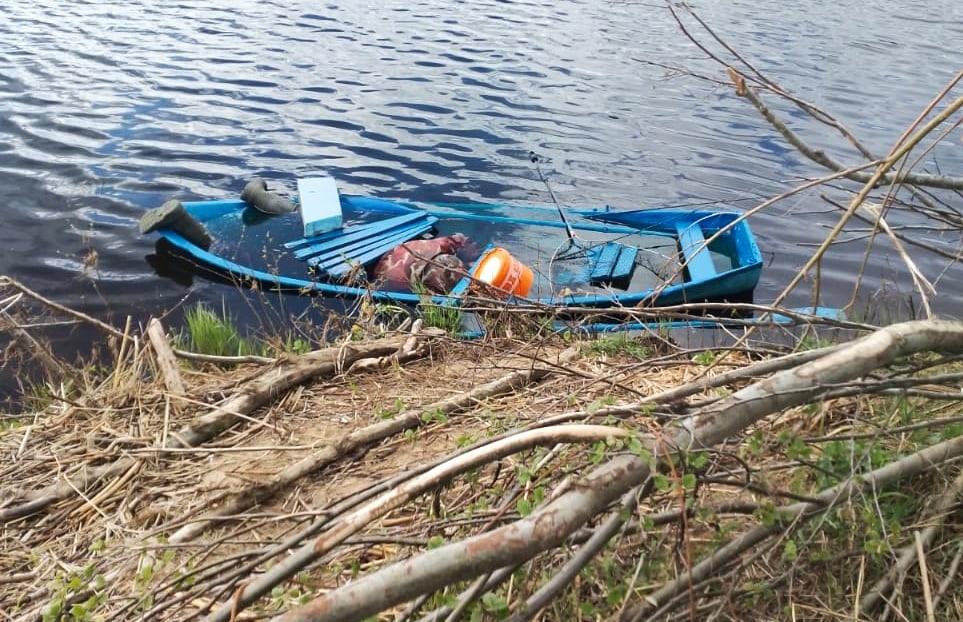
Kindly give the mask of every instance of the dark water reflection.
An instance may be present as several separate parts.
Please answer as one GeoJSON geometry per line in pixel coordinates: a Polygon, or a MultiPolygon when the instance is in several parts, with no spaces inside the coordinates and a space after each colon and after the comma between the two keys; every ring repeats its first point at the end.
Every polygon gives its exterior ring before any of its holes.
{"type": "MultiPolygon", "coordinates": [[[[262,0],[160,2],[3,0],[0,24],[0,185],[5,223],[0,229],[0,273],[11,274],[60,301],[121,322],[128,313],[138,318],[171,306],[188,293],[182,283],[158,277],[146,259],[154,243],[135,234],[138,214],[172,196],[218,198],[237,196],[246,178],[257,173],[292,187],[295,177],[327,172],[337,178],[343,191],[420,200],[486,199],[548,202],[526,155],[533,149],[550,159],[555,192],[567,203],[635,208],[721,200],[738,209],[787,188],[793,179],[819,172],[764,126],[753,109],[730,92],[636,62],[643,58],[721,73],[702,62],[663,9],[639,2],[571,1],[274,2],[262,0]]],[[[962,64],[963,6],[956,0],[892,0],[882,12],[878,3],[743,1],[706,4],[701,14],[746,55],[788,87],[834,112],[874,149],[882,153],[962,64]]],[[[807,194],[751,221],[770,260],[757,298],[772,298],[811,250],[799,244],[816,241],[835,217],[815,196],[807,194]]],[[[846,303],[862,244],[836,247],[823,269],[825,304],[846,303]]],[[[868,292],[894,281],[905,283],[905,271],[883,241],[866,271],[868,292]]],[[[849,162],[854,158],[834,135],[785,109],[812,143],[849,162]]],[[[962,299],[961,271],[953,268],[941,280],[938,310],[953,315],[962,299]]],[[[231,301],[236,294],[222,285],[197,280],[190,295],[203,299],[231,301]]],[[[943,171],[963,171],[958,139],[933,153],[943,171]]],[[[945,259],[918,257],[925,272],[933,278],[945,267],[945,259]]]]}

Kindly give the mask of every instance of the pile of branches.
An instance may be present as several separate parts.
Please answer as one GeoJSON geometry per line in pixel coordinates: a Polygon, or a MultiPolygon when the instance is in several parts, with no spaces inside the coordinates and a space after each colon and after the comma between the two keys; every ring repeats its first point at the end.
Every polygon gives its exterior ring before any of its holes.
{"type": "Polygon", "coordinates": [[[617,618],[624,621],[687,618],[741,619],[750,612],[843,613],[853,619],[876,619],[879,614],[940,619],[960,613],[958,507],[963,489],[963,411],[959,410],[963,323],[929,320],[892,325],[836,346],[810,341],[796,351],[775,345],[681,348],[665,334],[578,342],[558,338],[459,344],[416,325],[411,333],[336,343],[308,354],[271,359],[207,357],[172,349],[158,322],[138,333],[102,325],[117,341],[117,363],[107,375],[86,377],[82,394],[57,394],[49,405],[6,426],[0,445],[7,462],[0,513],[4,574],[0,575],[0,608],[12,619],[364,620],[374,615],[401,620],[617,618]]]}

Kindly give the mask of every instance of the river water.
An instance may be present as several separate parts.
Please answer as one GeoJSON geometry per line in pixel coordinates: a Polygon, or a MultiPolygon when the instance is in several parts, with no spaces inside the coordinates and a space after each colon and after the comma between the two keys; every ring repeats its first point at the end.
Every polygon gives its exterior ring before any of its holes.
{"type": "MultiPolygon", "coordinates": [[[[128,314],[139,320],[188,299],[222,302],[246,317],[232,288],[198,279],[191,285],[158,276],[147,260],[155,242],[136,233],[138,215],[170,198],[233,198],[255,173],[292,188],[296,177],[322,173],[336,176],[342,191],[414,200],[550,201],[527,157],[531,149],[541,154],[558,198],[567,205],[611,205],[620,209],[712,202],[742,210],[823,171],[796,153],[731,89],[670,72],[644,61],[683,66],[724,80],[720,67],[704,61],[659,2],[536,0],[329,2],[250,0],[220,1],[2,0],[0,27],[0,249],[0,270],[63,303],[121,324],[128,314]]],[[[781,84],[839,116],[874,152],[885,153],[906,126],[963,64],[963,3],[953,0],[875,2],[741,0],[700,3],[699,14],[744,55],[781,84]]],[[[778,205],[750,221],[768,261],[756,299],[771,299],[795,272],[839,215],[812,193],[778,205]]],[[[835,306],[847,303],[865,243],[858,241],[834,247],[823,266],[822,303],[835,306]]],[[[942,314],[957,315],[963,296],[963,271],[936,255],[913,254],[928,277],[941,276],[934,305],[942,314]]],[[[879,290],[909,292],[905,270],[884,239],[870,258],[863,287],[867,301],[879,290]]],[[[769,99],[810,142],[846,162],[857,160],[838,135],[769,99]]],[[[959,132],[924,161],[929,169],[963,176],[959,132]]]]}

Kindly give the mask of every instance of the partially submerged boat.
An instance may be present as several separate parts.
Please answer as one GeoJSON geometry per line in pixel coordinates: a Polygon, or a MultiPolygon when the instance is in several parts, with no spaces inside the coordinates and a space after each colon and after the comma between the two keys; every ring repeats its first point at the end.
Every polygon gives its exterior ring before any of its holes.
{"type": "Polygon", "coordinates": [[[184,259],[201,271],[247,286],[336,297],[370,297],[379,302],[410,304],[424,303],[428,295],[434,304],[457,304],[472,291],[490,297],[492,289],[477,281],[479,260],[492,246],[506,249],[519,263],[530,268],[534,277],[526,296],[504,295],[508,303],[604,308],[719,300],[745,300],[757,284],[763,261],[748,224],[734,212],[672,209],[617,211],[608,208],[567,210],[568,222],[563,222],[553,207],[473,203],[416,204],[363,196],[335,195],[320,198],[302,193],[302,204],[298,212],[265,214],[244,200],[215,200],[177,203],[177,208],[208,233],[206,237],[158,220],[152,228],[160,235],[162,249],[184,259]],[[373,267],[384,254],[413,239],[462,233],[473,243],[466,248],[468,269],[449,291],[430,294],[409,285],[387,287],[373,276],[373,267]],[[339,211],[337,221],[319,232],[307,215],[319,211],[305,202],[326,201],[323,211],[328,220],[332,209],[339,211]]]}

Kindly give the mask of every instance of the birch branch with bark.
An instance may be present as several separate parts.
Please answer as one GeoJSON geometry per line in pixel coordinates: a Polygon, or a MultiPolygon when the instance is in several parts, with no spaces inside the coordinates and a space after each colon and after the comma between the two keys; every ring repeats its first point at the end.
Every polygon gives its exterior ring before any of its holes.
{"type": "MultiPolygon", "coordinates": [[[[276,618],[279,622],[352,622],[443,587],[526,561],[563,543],[570,535],[651,474],[648,462],[634,455],[619,455],[599,466],[574,483],[572,489],[517,522],[424,553],[369,574],[276,618]]],[[[963,323],[935,320],[902,323],[887,327],[812,361],[753,384],[689,417],[676,435],[673,445],[684,450],[709,448],[740,432],[770,414],[807,403],[819,391],[822,384],[858,378],[901,357],[924,351],[963,352],[963,323]]]]}

